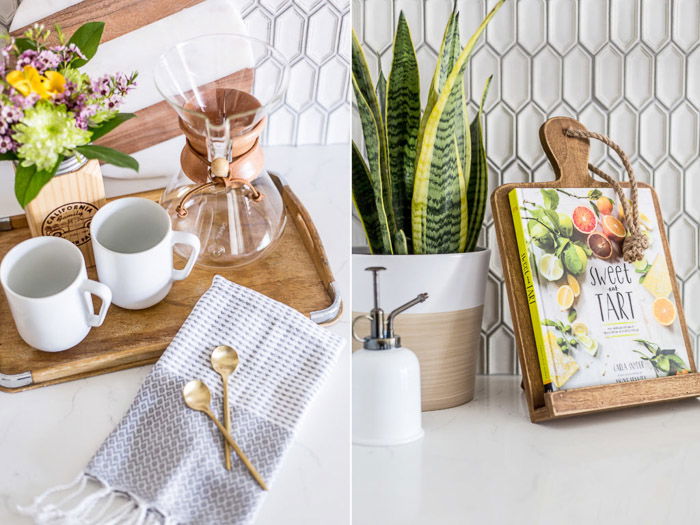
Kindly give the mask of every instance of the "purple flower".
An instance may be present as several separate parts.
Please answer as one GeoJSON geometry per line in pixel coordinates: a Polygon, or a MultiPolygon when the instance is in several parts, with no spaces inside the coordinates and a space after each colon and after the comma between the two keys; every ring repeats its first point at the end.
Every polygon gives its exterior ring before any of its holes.
{"type": "Polygon", "coordinates": [[[48,50],[42,50],[36,58],[34,63],[37,70],[41,73],[47,70],[54,70],[58,68],[61,62],[60,56],[52,51],[48,50]]]}
{"type": "Polygon", "coordinates": [[[106,105],[107,109],[112,110],[116,109],[117,108],[121,105],[123,101],[123,97],[119,95],[113,95],[106,100],[106,105]]]}
{"type": "Polygon", "coordinates": [[[3,105],[0,109],[0,120],[7,123],[13,123],[18,122],[22,118],[23,114],[22,110],[17,107],[8,105],[3,105]]]}
{"type": "Polygon", "coordinates": [[[30,49],[25,51],[20,54],[17,60],[17,69],[21,69],[26,66],[30,66],[35,68],[41,74],[48,70],[54,70],[58,68],[61,63],[61,56],[58,54],[50,50],[43,50],[39,52],[30,49]]]}
{"type": "Polygon", "coordinates": [[[27,109],[33,106],[40,98],[38,94],[32,93],[26,97],[20,94],[16,90],[12,89],[10,91],[10,100],[14,106],[23,109],[27,109]]]}
{"type": "Polygon", "coordinates": [[[28,66],[37,67],[33,64],[38,56],[38,52],[32,49],[28,49],[21,53],[17,59],[16,68],[21,70],[23,67],[28,66]]]}
{"type": "Polygon", "coordinates": [[[109,75],[105,75],[92,81],[91,87],[94,93],[103,97],[107,96],[111,93],[110,80],[111,80],[109,75]]]}
{"type": "Polygon", "coordinates": [[[71,43],[72,44],[55,46],[49,48],[49,52],[50,52],[56,55],[58,59],[58,65],[67,64],[77,58],[86,59],[85,55],[82,52],[75,44],[71,43]]]}
{"type": "Polygon", "coordinates": [[[0,153],[14,152],[16,150],[17,146],[16,142],[12,140],[11,136],[6,135],[2,135],[0,138],[0,153]]]}

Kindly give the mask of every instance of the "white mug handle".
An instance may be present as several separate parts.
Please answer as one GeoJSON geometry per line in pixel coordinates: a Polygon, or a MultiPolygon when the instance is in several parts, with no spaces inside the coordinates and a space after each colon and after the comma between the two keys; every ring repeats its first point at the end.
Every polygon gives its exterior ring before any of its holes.
{"type": "Polygon", "coordinates": [[[87,301],[88,315],[88,324],[93,327],[99,327],[103,323],[112,299],[112,294],[110,288],[104,284],[93,280],[86,279],[81,286],[81,290],[88,293],[96,296],[101,299],[102,303],[98,314],[95,314],[92,306],[91,301],[87,301]]]}
{"type": "Polygon", "coordinates": [[[183,244],[191,247],[192,251],[188,259],[184,268],[180,270],[176,269],[173,269],[172,276],[172,281],[178,281],[187,278],[191,272],[198,257],[200,252],[200,241],[198,237],[191,233],[179,231],[173,231],[172,234],[171,243],[173,246],[177,244],[183,244]]]}

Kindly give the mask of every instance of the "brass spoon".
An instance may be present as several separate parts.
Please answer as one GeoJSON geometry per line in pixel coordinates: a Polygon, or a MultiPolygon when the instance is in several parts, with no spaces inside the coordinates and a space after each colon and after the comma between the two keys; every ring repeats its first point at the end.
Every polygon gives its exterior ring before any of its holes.
{"type": "Polygon", "coordinates": [[[183,394],[186,405],[190,408],[204,413],[210,417],[230,445],[248,469],[250,473],[263,490],[268,490],[267,486],[262,478],[250,461],[231,436],[213,414],[210,407],[211,399],[210,392],[206,384],[199,380],[192,380],[186,384],[183,390],[183,394]]]}
{"type": "MultiPolygon", "coordinates": [[[[224,413],[223,424],[227,432],[231,434],[231,421],[229,405],[228,386],[229,375],[234,372],[239,362],[238,354],[232,347],[224,345],[222,346],[217,346],[212,353],[210,358],[212,367],[221,376],[223,384],[223,409],[224,413]]],[[[227,442],[224,443],[225,465],[227,470],[231,470],[231,448],[227,442]]]]}

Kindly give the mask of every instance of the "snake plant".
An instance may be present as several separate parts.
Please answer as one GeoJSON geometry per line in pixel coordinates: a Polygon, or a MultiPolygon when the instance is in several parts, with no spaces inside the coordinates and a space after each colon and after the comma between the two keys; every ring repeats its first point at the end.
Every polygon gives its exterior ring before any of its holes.
{"type": "Polygon", "coordinates": [[[491,78],[487,79],[478,110],[472,121],[468,120],[464,73],[469,57],[479,37],[505,0],[499,0],[463,48],[461,42],[458,11],[453,10],[446,27],[428,94],[426,107],[421,112],[419,70],[410,31],[402,11],[399,17],[393,45],[393,58],[388,79],[380,72],[376,85],[372,80],[364,53],[354,31],[352,46],[352,82],[363,133],[364,152],[353,141],[352,154],[353,201],[363,225],[371,254],[417,254],[466,252],[475,250],[483,219],[487,196],[488,175],[481,123],[482,111],[491,78]]]}

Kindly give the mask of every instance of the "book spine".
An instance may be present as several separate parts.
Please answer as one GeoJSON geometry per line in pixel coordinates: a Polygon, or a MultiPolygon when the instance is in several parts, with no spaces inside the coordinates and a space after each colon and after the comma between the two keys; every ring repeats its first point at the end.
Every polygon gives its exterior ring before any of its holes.
{"type": "Polygon", "coordinates": [[[552,390],[551,384],[550,371],[545,344],[543,336],[539,310],[537,302],[537,295],[535,289],[534,277],[530,263],[530,255],[525,237],[524,227],[522,217],[520,211],[520,205],[517,190],[513,190],[509,193],[509,197],[522,270],[534,335],[543,383],[546,391],[552,390]]]}

